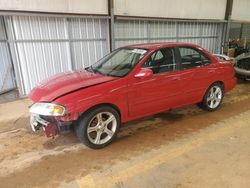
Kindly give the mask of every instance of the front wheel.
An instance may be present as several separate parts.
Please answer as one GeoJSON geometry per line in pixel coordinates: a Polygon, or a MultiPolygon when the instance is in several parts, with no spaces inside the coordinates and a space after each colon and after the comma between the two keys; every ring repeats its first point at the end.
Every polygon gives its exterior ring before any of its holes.
{"type": "Polygon", "coordinates": [[[205,110],[209,111],[213,111],[217,109],[221,105],[224,95],[224,90],[222,85],[218,83],[216,83],[209,87],[204,96],[202,102],[198,104],[198,106],[205,110]]]}
{"type": "Polygon", "coordinates": [[[96,149],[102,148],[106,146],[114,140],[119,130],[120,124],[120,117],[117,111],[114,109],[108,106],[102,106],[91,110],[83,115],[78,121],[77,125],[76,126],[76,133],[81,142],[87,146],[91,148],[96,149]]]}

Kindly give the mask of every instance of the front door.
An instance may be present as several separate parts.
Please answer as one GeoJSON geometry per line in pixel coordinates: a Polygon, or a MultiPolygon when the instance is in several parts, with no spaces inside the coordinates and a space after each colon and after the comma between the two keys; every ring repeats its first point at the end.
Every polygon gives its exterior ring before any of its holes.
{"type": "Polygon", "coordinates": [[[141,69],[150,69],[154,72],[152,77],[142,79],[133,77],[130,81],[129,99],[129,110],[130,116],[136,117],[140,117],[151,114],[170,109],[178,105],[178,97],[181,93],[180,86],[180,80],[178,66],[176,62],[176,50],[173,48],[164,48],[154,52],[151,56],[141,67],[141,69]]]}

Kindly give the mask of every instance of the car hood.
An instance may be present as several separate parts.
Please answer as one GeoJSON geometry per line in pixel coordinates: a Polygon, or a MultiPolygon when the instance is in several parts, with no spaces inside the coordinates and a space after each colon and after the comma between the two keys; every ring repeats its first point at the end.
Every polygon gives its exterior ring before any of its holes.
{"type": "Polygon", "coordinates": [[[37,102],[50,102],[62,96],[75,91],[106,82],[108,82],[112,80],[117,79],[116,77],[112,77],[106,76],[99,74],[92,73],[83,69],[81,70],[71,71],[57,74],[53,76],[48,79],[41,82],[34,88],[32,90],[29,95],[29,97],[32,101],[37,102]]]}

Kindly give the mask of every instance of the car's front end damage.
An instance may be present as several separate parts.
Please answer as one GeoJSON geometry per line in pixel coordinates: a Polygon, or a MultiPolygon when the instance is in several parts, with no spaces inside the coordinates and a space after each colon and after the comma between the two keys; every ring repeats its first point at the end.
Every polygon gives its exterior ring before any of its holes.
{"type": "Polygon", "coordinates": [[[61,121],[60,118],[61,117],[65,116],[66,112],[66,108],[64,106],[56,104],[50,103],[34,103],[30,108],[29,110],[31,114],[30,119],[30,124],[33,131],[35,132],[41,129],[44,131],[47,137],[53,137],[59,134],[63,134],[69,132],[71,127],[72,122],[70,121],[64,122],[66,121],[61,121]]]}
{"type": "MultiPolygon", "coordinates": [[[[87,104],[87,99],[97,94],[89,92],[83,92],[92,87],[117,79],[116,77],[105,76],[84,70],[83,68],[78,70],[65,72],[57,74],[48,79],[41,82],[29,93],[29,99],[35,103],[28,108],[31,114],[31,126],[33,131],[36,131],[42,128],[48,137],[53,137],[58,134],[62,134],[70,131],[73,123],[79,118],[79,112],[76,108],[78,105],[78,101],[85,101],[85,104],[87,104]],[[78,97],[72,96],[75,94],[77,95],[78,92],[81,92],[78,97]]],[[[96,93],[100,93],[99,91],[95,91],[96,93]]],[[[81,112],[85,109],[81,109],[80,108],[81,112]]]]}

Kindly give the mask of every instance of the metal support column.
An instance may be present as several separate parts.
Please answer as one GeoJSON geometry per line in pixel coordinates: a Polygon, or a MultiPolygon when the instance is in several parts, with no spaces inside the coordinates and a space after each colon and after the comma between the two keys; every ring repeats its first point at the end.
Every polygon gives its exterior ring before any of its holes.
{"type": "Polygon", "coordinates": [[[233,4],[233,0],[227,0],[226,11],[225,16],[225,20],[227,20],[227,25],[226,29],[225,40],[223,41],[228,41],[229,37],[229,33],[231,22],[231,17],[233,4]]]}
{"type": "Polygon", "coordinates": [[[115,41],[114,37],[115,39],[114,32],[114,23],[115,25],[114,20],[114,0],[108,0],[108,11],[110,19],[109,20],[109,30],[110,38],[109,36],[110,40],[110,51],[113,51],[115,48],[115,41]]]}

